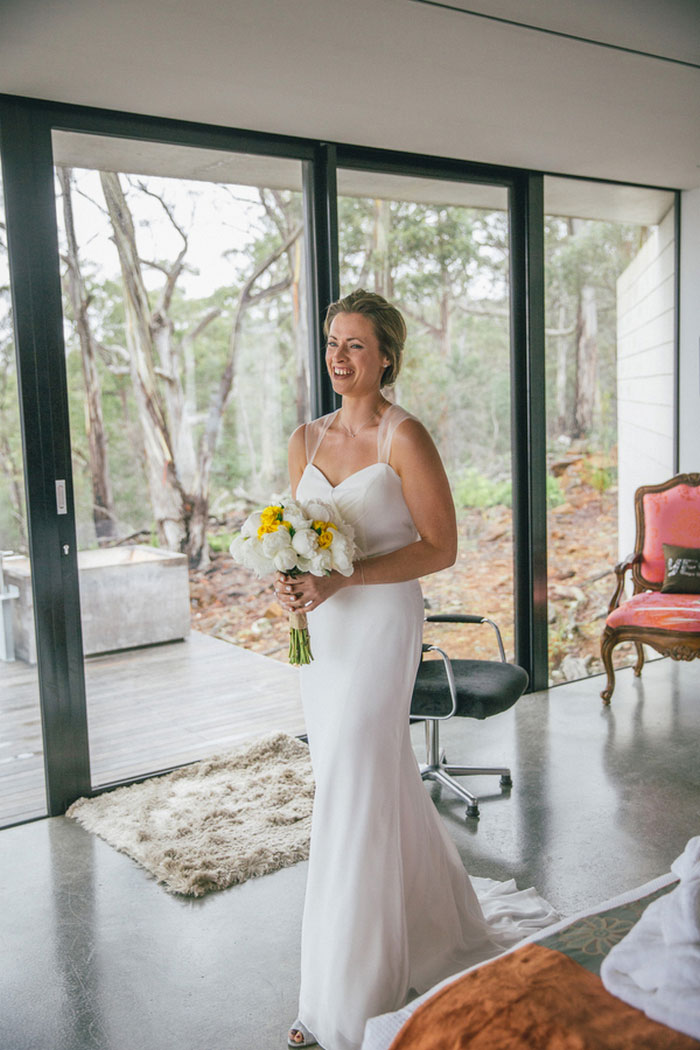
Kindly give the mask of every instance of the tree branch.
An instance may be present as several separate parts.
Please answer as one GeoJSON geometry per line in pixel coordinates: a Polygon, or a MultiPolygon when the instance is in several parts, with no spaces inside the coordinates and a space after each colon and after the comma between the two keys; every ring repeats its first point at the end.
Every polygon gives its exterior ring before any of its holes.
{"type": "Polygon", "coordinates": [[[432,334],[437,337],[442,337],[442,329],[434,325],[421,315],[418,314],[409,307],[402,303],[401,308],[402,312],[413,320],[422,325],[432,334]]]}
{"type": "Polygon", "coordinates": [[[182,341],[194,341],[211,322],[221,315],[222,311],[219,307],[213,307],[182,336],[182,341]]]}
{"type": "Polygon", "coordinates": [[[199,482],[200,492],[206,492],[211,465],[218,440],[222,420],[232,389],[235,365],[243,317],[249,306],[284,290],[291,282],[291,275],[284,282],[278,282],[256,294],[252,294],[252,288],[261,275],[278,259],[282,256],[302,233],[303,225],[299,223],[290,233],[287,238],[262,261],[257,265],[245,283],[239,295],[238,304],[230,336],[227,360],[217,389],[211,399],[205,427],[200,440],[200,469],[199,482]]]}
{"type": "Polygon", "coordinates": [[[174,262],[170,268],[166,268],[162,264],[148,263],[166,275],[166,282],[161,292],[159,308],[164,314],[168,312],[177,281],[182,272],[184,259],[187,253],[189,244],[187,235],[176,219],[173,208],[167,203],[161,195],[150,189],[143,180],[138,180],[137,185],[141,192],[157,201],[161,206],[173,227],[182,239],[183,245],[174,262]]]}
{"type": "Polygon", "coordinates": [[[476,306],[470,303],[463,303],[458,300],[455,303],[456,308],[463,314],[477,316],[490,316],[503,318],[507,318],[511,315],[508,308],[502,307],[485,308],[476,306]]]}

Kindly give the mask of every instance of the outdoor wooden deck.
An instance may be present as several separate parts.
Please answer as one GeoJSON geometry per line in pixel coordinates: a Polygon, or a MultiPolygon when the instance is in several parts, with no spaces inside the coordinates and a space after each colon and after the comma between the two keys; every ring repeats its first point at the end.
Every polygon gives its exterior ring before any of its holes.
{"type": "MultiPolygon", "coordinates": [[[[299,734],[304,732],[296,669],[212,637],[193,631],[186,641],[88,658],[85,662],[92,782],[96,786],[190,762],[236,746],[258,736],[277,731],[299,734]]],[[[0,826],[45,814],[45,802],[42,744],[36,668],[20,662],[0,665],[0,826]]]]}

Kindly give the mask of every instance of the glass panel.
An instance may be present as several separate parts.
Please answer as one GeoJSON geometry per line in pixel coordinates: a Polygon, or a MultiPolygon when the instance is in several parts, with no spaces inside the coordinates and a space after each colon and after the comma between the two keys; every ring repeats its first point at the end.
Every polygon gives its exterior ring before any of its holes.
{"type": "MultiPolygon", "coordinates": [[[[600,640],[615,582],[613,566],[633,550],[635,537],[633,498],[637,486],[663,480],[673,474],[674,292],[674,215],[672,194],[637,188],[553,178],[545,180],[546,344],[549,527],[548,532],[549,655],[550,681],[556,683],[601,673],[600,640]]],[[[635,662],[634,646],[615,649],[615,667],[635,662]]]]}
{"type": "Polygon", "coordinates": [[[42,735],[26,511],[15,349],[10,296],[4,201],[0,178],[0,827],[46,814],[42,735]]]}
{"type": "MultiPolygon", "coordinates": [[[[459,519],[460,553],[455,567],[421,580],[427,607],[437,612],[461,611],[488,615],[498,622],[511,657],[513,650],[510,394],[510,335],[508,201],[506,188],[341,169],[338,173],[340,272],[341,287],[345,292],[360,286],[379,292],[398,305],[406,317],[409,333],[402,371],[395,389],[396,400],[424,422],[437,443],[451,481],[459,519]]],[[[434,629],[453,655],[496,655],[492,632],[462,626],[434,629]]]]}
{"type": "Polygon", "coordinates": [[[232,564],[227,552],[231,537],[254,504],[287,486],[286,440],[297,423],[308,418],[308,349],[300,162],[56,132],[54,148],[76,507],[91,760],[94,783],[104,784],[192,760],[271,729],[304,732],[294,670],[259,654],[287,659],[287,623],[267,584],[232,564]]]}

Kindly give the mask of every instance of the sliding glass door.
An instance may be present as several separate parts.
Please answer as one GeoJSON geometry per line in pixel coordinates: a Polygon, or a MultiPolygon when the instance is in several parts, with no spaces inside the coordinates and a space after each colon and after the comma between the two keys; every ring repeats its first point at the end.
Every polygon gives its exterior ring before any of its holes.
{"type": "Polygon", "coordinates": [[[27,518],[13,317],[11,307],[3,187],[0,178],[0,826],[43,815],[46,811],[43,759],[43,739],[40,708],[27,518]]]}
{"type": "MultiPolygon", "coordinates": [[[[674,193],[561,178],[545,179],[545,220],[549,663],[551,684],[601,673],[600,638],[615,583],[613,566],[633,551],[635,535],[634,492],[638,486],[665,480],[675,471],[675,220],[674,193]]],[[[633,644],[615,649],[616,666],[624,666],[637,660],[633,644]]]]}
{"type": "Polygon", "coordinates": [[[287,623],[268,586],[231,563],[227,545],[253,505],[286,487],[286,436],[309,415],[305,240],[301,161],[54,131],[53,135],[82,622],[92,781],[97,786],[193,760],[269,731],[303,732],[295,671],[286,666],[287,623]]]}
{"type": "MultiPolygon", "coordinates": [[[[511,453],[511,355],[510,244],[507,187],[339,168],[337,177],[339,264],[341,290],[361,287],[376,291],[397,304],[405,315],[409,331],[403,366],[394,397],[426,425],[439,448],[451,482],[459,519],[460,553],[455,567],[422,580],[427,609],[437,612],[467,612],[487,615],[499,622],[512,658],[514,609],[511,453]]],[[[470,627],[441,628],[441,635],[452,653],[490,655],[492,639],[470,627]]]]}

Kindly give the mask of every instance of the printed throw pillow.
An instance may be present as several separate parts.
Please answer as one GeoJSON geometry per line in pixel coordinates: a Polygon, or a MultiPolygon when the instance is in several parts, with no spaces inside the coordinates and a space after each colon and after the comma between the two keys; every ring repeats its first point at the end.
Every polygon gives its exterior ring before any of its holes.
{"type": "Polygon", "coordinates": [[[661,589],[662,593],[700,593],[700,548],[692,548],[676,546],[663,543],[665,567],[664,581],[661,589]]]}

